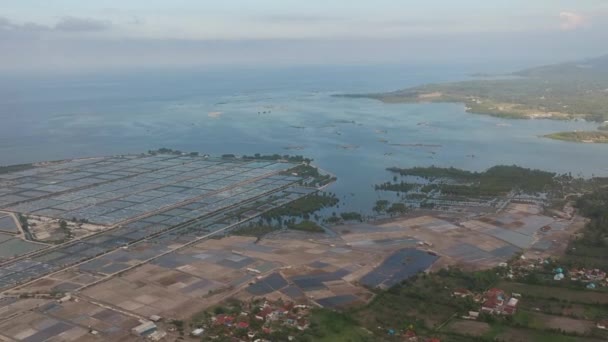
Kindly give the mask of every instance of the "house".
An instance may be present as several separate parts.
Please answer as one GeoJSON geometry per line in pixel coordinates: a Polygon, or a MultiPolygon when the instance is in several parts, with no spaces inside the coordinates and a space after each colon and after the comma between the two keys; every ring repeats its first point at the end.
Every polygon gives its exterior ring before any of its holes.
{"type": "Polygon", "coordinates": [[[283,306],[283,314],[287,314],[288,313],[292,310],[294,309],[294,303],[292,302],[288,302],[287,304],[283,306]]]}
{"type": "Polygon", "coordinates": [[[265,317],[267,318],[265,319],[272,321],[278,321],[281,316],[282,315],[280,311],[273,311],[265,317]]]}
{"type": "Polygon", "coordinates": [[[215,325],[223,325],[230,326],[232,325],[234,321],[234,317],[232,316],[227,315],[223,314],[220,314],[213,318],[213,321],[215,325]]]}
{"type": "Polygon", "coordinates": [[[515,314],[517,307],[518,303],[518,299],[511,297],[507,303],[506,307],[503,308],[503,312],[507,314],[511,315],[515,314]]]}
{"type": "Polygon", "coordinates": [[[606,273],[598,269],[594,269],[592,270],[588,270],[586,274],[587,279],[594,281],[598,281],[602,280],[606,278],[606,273]]]}
{"type": "Polygon", "coordinates": [[[486,292],[485,297],[485,301],[483,302],[481,310],[485,312],[492,313],[499,313],[500,309],[504,304],[504,291],[496,288],[492,288],[486,292]]]}
{"type": "Polygon", "coordinates": [[[498,313],[503,304],[503,301],[500,301],[496,298],[492,297],[487,299],[483,302],[481,310],[484,312],[491,313],[498,313]]]}
{"type": "Polygon", "coordinates": [[[245,322],[238,322],[236,325],[237,329],[248,329],[249,327],[249,323],[245,322]]]}
{"type": "Polygon", "coordinates": [[[309,327],[309,323],[306,319],[302,318],[300,318],[299,320],[298,318],[296,325],[297,323],[297,328],[300,330],[304,330],[308,328],[309,327]]]}
{"type": "Polygon", "coordinates": [[[507,298],[503,290],[495,288],[492,288],[485,293],[481,311],[492,314],[504,314],[511,315],[515,313],[519,300],[513,296],[507,300],[507,298]]]}
{"type": "Polygon", "coordinates": [[[405,340],[410,342],[414,342],[418,341],[418,338],[416,334],[413,330],[408,329],[404,334],[404,338],[405,340]]]}
{"type": "Polygon", "coordinates": [[[64,303],[70,301],[72,298],[70,294],[66,294],[66,295],[59,299],[58,300],[59,303],[64,303]]]}
{"type": "Polygon", "coordinates": [[[503,302],[505,297],[505,293],[503,290],[496,288],[491,288],[485,293],[486,298],[494,298],[498,301],[503,302]]]}
{"type": "Polygon", "coordinates": [[[477,320],[479,318],[479,314],[481,313],[474,311],[469,311],[467,316],[463,316],[462,318],[472,320],[477,320]]]}
{"type": "Polygon", "coordinates": [[[204,333],[204,329],[200,328],[196,328],[198,329],[193,330],[191,333],[192,336],[196,337],[200,337],[204,333]]]}
{"type": "Polygon", "coordinates": [[[267,316],[271,314],[273,311],[273,310],[270,306],[266,306],[257,314],[256,314],[255,318],[259,320],[266,320],[267,316]]]}
{"type": "Polygon", "coordinates": [[[146,336],[151,334],[157,330],[157,325],[150,321],[140,321],[141,324],[131,329],[132,334],[138,336],[146,336]]]}
{"type": "Polygon", "coordinates": [[[460,289],[455,289],[452,294],[455,297],[460,297],[462,298],[473,295],[472,294],[470,290],[463,288],[458,288],[460,289]]]}

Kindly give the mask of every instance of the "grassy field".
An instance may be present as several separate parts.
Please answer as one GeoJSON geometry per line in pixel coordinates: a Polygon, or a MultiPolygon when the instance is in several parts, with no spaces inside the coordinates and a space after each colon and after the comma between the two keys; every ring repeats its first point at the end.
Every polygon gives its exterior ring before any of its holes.
{"type": "Polygon", "coordinates": [[[305,332],[304,336],[300,337],[303,340],[317,341],[324,342],[345,341],[360,342],[375,341],[372,334],[360,326],[358,322],[353,319],[351,315],[336,312],[324,309],[313,310],[311,321],[311,327],[309,331],[305,332]]]}
{"type": "Polygon", "coordinates": [[[602,341],[600,340],[581,337],[569,336],[551,332],[528,329],[505,327],[497,328],[497,333],[491,340],[521,342],[583,342],[602,341]]]}
{"type": "Polygon", "coordinates": [[[544,136],[544,137],[556,140],[560,140],[564,141],[586,143],[608,143],[608,131],[571,131],[569,132],[561,132],[549,134],[544,136]]]}
{"type": "Polygon", "coordinates": [[[291,229],[309,232],[316,232],[320,233],[326,231],[316,223],[311,221],[304,221],[297,223],[288,225],[288,228],[291,229]]]}
{"type": "Polygon", "coordinates": [[[578,290],[566,288],[534,285],[513,282],[501,281],[496,287],[500,288],[509,293],[512,292],[525,294],[527,296],[549,299],[554,299],[566,302],[588,304],[608,304],[608,293],[599,291],[582,289],[578,290]]]}

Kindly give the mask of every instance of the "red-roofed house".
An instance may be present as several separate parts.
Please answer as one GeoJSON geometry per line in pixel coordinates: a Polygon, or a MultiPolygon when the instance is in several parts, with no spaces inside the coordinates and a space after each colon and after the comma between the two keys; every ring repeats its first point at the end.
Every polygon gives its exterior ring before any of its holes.
{"type": "Polygon", "coordinates": [[[266,306],[257,314],[256,314],[255,318],[259,320],[265,320],[269,314],[270,315],[273,311],[272,307],[266,306]]]}
{"type": "Polygon", "coordinates": [[[504,291],[500,289],[496,288],[491,288],[486,292],[486,296],[491,297],[500,297],[504,298],[504,291]]]}
{"type": "Polygon", "coordinates": [[[300,330],[304,330],[308,328],[309,327],[309,323],[306,319],[302,318],[300,318],[299,320],[298,318],[296,325],[297,323],[297,328],[300,330]]]}
{"type": "Polygon", "coordinates": [[[284,305],[283,310],[286,313],[290,312],[294,307],[294,303],[292,302],[288,302],[288,303],[284,305]]]}
{"type": "Polygon", "coordinates": [[[404,337],[406,341],[408,341],[413,342],[418,340],[416,333],[412,330],[408,330],[404,333],[404,337]]]}
{"type": "Polygon", "coordinates": [[[510,315],[515,314],[518,303],[518,299],[513,297],[506,301],[507,299],[503,290],[495,288],[492,288],[485,293],[484,297],[485,299],[481,307],[481,311],[492,314],[506,314],[510,315]]]}
{"type": "Polygon", "coordinates": [[[249,323],[245,322],[238,322],[236,325],[237,328],[240,329],[245,329],[249,328],[249,323]]]}
{"type": "Polygon", "coordinates": [[[223,314],[219,314],[221,315],[217,315],[214,319],[214,323],[217,325],[225,325],[230,326],[232,325],[234,321],[234,317],[232,316],[227,315],[223,314]]]}

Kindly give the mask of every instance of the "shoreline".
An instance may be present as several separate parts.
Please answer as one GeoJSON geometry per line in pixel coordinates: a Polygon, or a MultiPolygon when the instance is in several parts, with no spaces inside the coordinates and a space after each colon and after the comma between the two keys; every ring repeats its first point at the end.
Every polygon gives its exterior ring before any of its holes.
{"type": "Polygon", "coordinates": [[[608,144],[608,131],[601,131],[581,131],[559,132],[548,134],[541,137],[556,140],[570,142],[590,144],[608,144]]]}

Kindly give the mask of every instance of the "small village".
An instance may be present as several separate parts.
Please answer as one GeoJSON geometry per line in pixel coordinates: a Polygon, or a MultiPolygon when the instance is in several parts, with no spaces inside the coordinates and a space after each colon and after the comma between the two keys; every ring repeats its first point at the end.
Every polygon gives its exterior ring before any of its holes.
{"type": "Polygon", "coordinates": [[[297,333],[307,329],[310,324],[309,317],[311,312],[309,306],[281,300],[271,301],[264,299],[255,299],[248,303],[232,301],[225,306],[217,307],[211,312],[205,312],[197,327],[189,334],[193,337],[203,338],[205,340],[214,340],[220,338],[230,337],[232,341],[251,341],[260,342],[276,340],[276,338],[285,338],[291,341],[297,333]]]}
{"type": "MultiPolygon", "coordinates": [[[[554,281],[568,281],[581,283],[588,289],[594,289],[598,287],[604,287],[608,286],[608,279],[605,272],[597,268],[567,268],[557,265],[550,259],[545,259],[541,258],[535,259],[527,259],[522,256],[510,264],[508,278],[522,278],[533,273],[537,274],[541,271],[551,274],[554,281]]],[[[505,268],[508,265],[504,264],[505,268]]]]}

